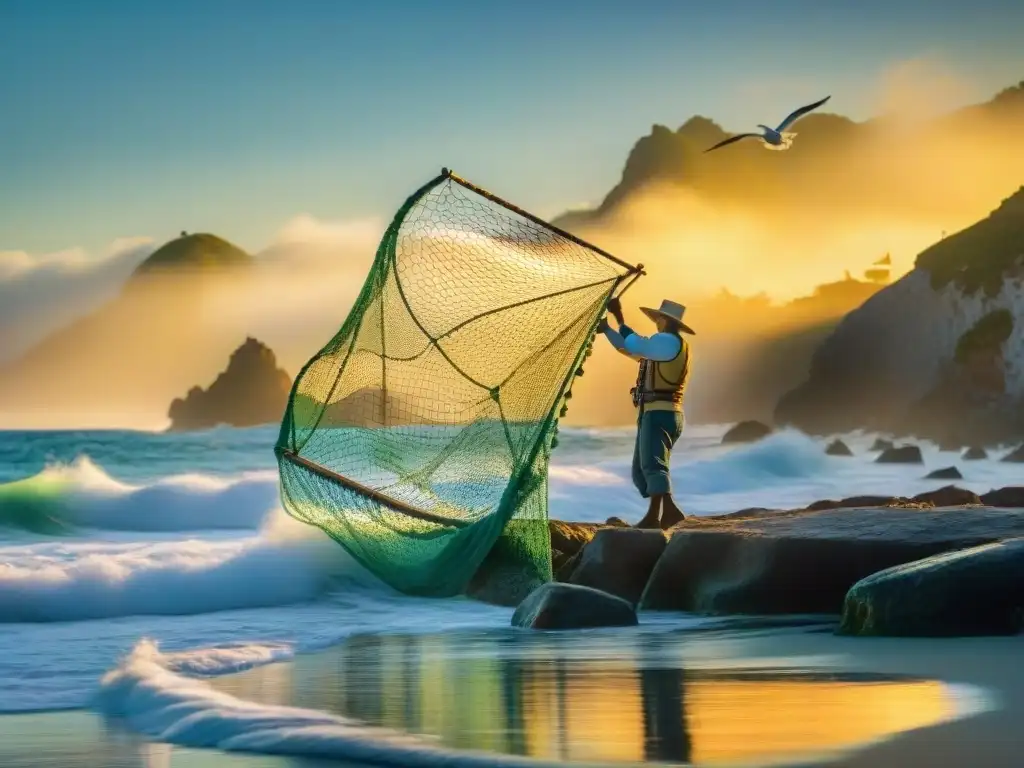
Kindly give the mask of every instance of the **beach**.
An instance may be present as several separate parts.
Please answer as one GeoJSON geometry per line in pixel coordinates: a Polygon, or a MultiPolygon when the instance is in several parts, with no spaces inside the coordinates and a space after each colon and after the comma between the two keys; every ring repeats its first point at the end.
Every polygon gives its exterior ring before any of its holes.
{"type": "MultiPolygon", "coordinates": [[[[921,640],[836,637],[834,617],[716,618],[642,610],[639,628],[535,634],[509,628],[512,610],[464,599],[430,600],[398,596],[357,567],[336,544],[279,512],[270,428],[171,435],[108,432],[0,434],[0,623],[0,766],[312,766],[323,760],[382,765],[503,765],[530,761],[620,764],[648,761],[692,764],[1016,765],[1024,737],[1018,731],[1024,695],[1020,638],[921,640]]],[[[751,507],[785,508],[867,492],[907,495],[936,488],[925,472],[959,462],[957,454],[922,443],[926,465],[879,465],[868,450],[873,435],[847,435],[854,457],[824,456],[824,442],[786,431],[749,445],[721,446],[722,427],[690,428],[674,459],[673,478],[682,507],[690,514],[713,515],[751,507]]],[[[635,522],[643,511],[629,480],[631,430],[565,430],[551,467],[551,517],[598,522],[613,514],[635,522]]],[[[966,464],[960,486],[980,492],[1014,483],[1014,466],[991,460],[966,464]]]]}
{"type": "MultiPolygon", "coordinates": [[[[836,637],[814,624],[805,627],[708,629],[690,632],[645,628],[624,633],[587,633],[543,641],[542,646],[495,654],[501,631],[443,636],[365,636],[351,644],[209,681],[212,690],[268,706],[286,705],[358,714],[373,724],[412,725],[459,751],[492,749],[498,754],[528,754],[542,761],[563,760],[583,764],[632,764],[641,761],[703,765],[1018,766],[1022,739],[1017,725],[1024,710],[1024,677],[1019,664],[1020,638],[936,640],[868,640],[836,637]],[[532,664],[533,687],[527,686],[518,727],[501,678],[501,667],[532,664]],[[432,646],[431,662],[448,662],[431,680],[392,662],[412,647],[432,646]],[[377,663],[346,680],[343,671],[382,647],[377,663]],[[635,653],[640,644],[648,649],[648,678],[635,653]],[[563,677],[563,693],[551,680],[563,677]],[[552,660],[552,644],[563,648],[552,660]]],[[[327,759],[241,755],[155,743],[86,711],[0,717],[0,764],[18,768],[60,764],[68,766],[201,766],[306,768],[339,763],[327,759]]],[[[339,735],[331,746],[340,752],[348,746],[339,735]]]]}

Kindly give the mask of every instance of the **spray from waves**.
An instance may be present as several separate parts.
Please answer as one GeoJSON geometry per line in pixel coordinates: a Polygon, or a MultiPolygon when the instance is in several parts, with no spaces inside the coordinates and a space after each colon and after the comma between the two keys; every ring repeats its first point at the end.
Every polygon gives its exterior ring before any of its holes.
{"type": "Polygon", "coordinates": [[[127,485],[112,478],[86,456],[80,456],[73,464],[49,466],[33,477],[0,485],[0,527],[50,535],[71,535],[81,528],[139,532],[169,532],[219,529],[256,531],[278,502],[277,474],[273,472],[248,473],[228,480],[198,475],[179,475],[142,486],[127,485]]]}
{"type": "MultiPolygon", "coordinates": [[[[717,514],[751,506],[782,505],[789,500],[787,489],[800,488],[816,482],[829,481],[845,469],[826,456],[820,443],[800,433],[784,430],[751,444],[737,446],[712,444],[702,436],[691,442],[685,434],[673,452],[671,470],[675,497],[689,514],[717,514]]],[[[555,518],[594,521],[614,516],[630,517],[646,505],[633,487],[631,476],[632,445],[619,445],[620,457],[595,463],[575,462],[563,454],[562,462],[550,469],[550,513],[555,518]]]]}
{"type": "Polygon", "coordinates": [[[373,590],[388,590],[353,561],[344,550],[317,530],[293,521],[279,512],[257,536],[223,541],[193,539],[162,542],[74,542],[0,548],[0,623],[78,621],[136,615],[193,615],[227,610],[281,606],[314,600],[343,583],[373,590]]]}
{"type": "MultiPolygon", "coordinates": [[[[457,752],[439,746],[435,740],[380,728],[372,728],[355,721],[325,712],[286,706],[272,706],[246,701],[216,690],[197,678],[184,676],[214,665],[204,657],[214,649],[163,655],[152,641],[141,641],[116,669],[104,675],[93,704],[104,715],[154,739],[188,747],[343,760],[404,768],[441,766],[452,767],[540,766],[545,763],[524,758],[477,752],[457,752]]],[[[238,648],[234,653],[244,659],[248,652],[238,648]]],[[[255,649],[251,655],[265,655],[265,649],[255,649]]]]}
{"type": "Polygon", "coordinates": [[[804,434],[788,429],[773,434],[755,443],[732,449],[723,455],[682,464],[675,474],[690,494],[711,494],[759,488],[767,483],[775,484],[818,475],[828,471],[829,464],[820,444],[804,434]]]}

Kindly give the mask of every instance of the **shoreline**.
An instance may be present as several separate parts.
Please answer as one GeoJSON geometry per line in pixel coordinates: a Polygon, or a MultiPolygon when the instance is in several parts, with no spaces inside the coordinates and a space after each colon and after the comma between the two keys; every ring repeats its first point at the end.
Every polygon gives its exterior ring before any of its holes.
{"type": "MultiPolygon", "coordinates": [[[[594,665],[582,700],[571,685],[562,705],[561,726],[551,731],[554,714],[528,693],[526,739],[536,746],[560,732],[567,739],[562,748],[578,756],[594,750],[595,737],[612,757],[627,758],[639,749],[633,676],[615,672],[615,663],[637,664],[636,650],[652,640],[661,648],[644,663],[659,671],[654,679],[664,681],[666,659],[675,659],[689,671],[685,715],[693,748],[694,765],[727,765],[699,758],[718,752],[714,722],[730,726],[739,736],[758,732],[762,743],[783,742],[829,712],[830,698],[810,697],[816,709],[790,718],[786,703],[736,710],[736,702],[750,696],[706,697],[699,680],[715,670],[753,670],[755,682],[750,685],[751,695],[758,692],[758,674],[780,670],[783,678],[798,678],[808,672],[937,680],[952,686],[954,696],[967,685],[993,697],[993,708],[964,718],[871,739],[838,754],[816,753],[771,761],[771,766],[843,766],[848,768],[894,768],[918,764],[932,768],[977,764],[997,768],[1017,766],[1024,739],[1017,730],[1024,711],[1024,669],[1016,662],[1024,649],[1024,638],[969,638],[968,640],[860,639],[832,635],[830,623],[787,626],[785,618],[760,626],[731,626],[731,621],[690,631],[643,622],[635,632],[573,633],[559,636],[518,633],[510,629],[444,632],[441,635],[357,635],[342,645],[205,681],[214,690],[245,701],[337,712],[339,707],[362,708],[365,720],[401,717],[411,702],[423,701],[422,717],[434,707],[471,700],[464,714],[437,711],[439,719],[421,724],[420,732],[438,732],[449,747],[459,750],[480,746],[479,739],[500,737],[502,720],[488,720],[490,698],[479,698],[483,691],[502,698],[500,689],[487,684],[496,663],[539,664],[541,670],[558,658],[594,665]],[[409,656],[410,648],[420,647],[423,674],[390,663],[409,656]],[[365,662],[380,655],[390,673],[380,679],[365,662]],[[447,744],[446,728],[459,728],[461,743],[447,744]]],[[[310,768],[318,763],[309,759],[155,745],[142,736],[108,729],[98,714],[83,710],[0,716],[0,763],[11,768],[34,768],[54,764],[43,759],[46,749],[62,750],[61,763],[69,768],[104,765],[150,765],[153,758],[165,765],[203,767],[310,768]],[[35,722],[36,734],[26,733],[26,722],[35,722]],[[56,745],[47,740],[66,732],[56,745]]],[[[883,724],[907,721],[907,713],[866,704],[862,712],[883,724]]],[[[849,730],[858,719],[849,703],[837,711],[839,731],[849,730]]],[[[671,719],[682,711],[662,699],[659,714],[671,719]]],[[[929,709],[920,701],[901,709],[929,709]]]]}

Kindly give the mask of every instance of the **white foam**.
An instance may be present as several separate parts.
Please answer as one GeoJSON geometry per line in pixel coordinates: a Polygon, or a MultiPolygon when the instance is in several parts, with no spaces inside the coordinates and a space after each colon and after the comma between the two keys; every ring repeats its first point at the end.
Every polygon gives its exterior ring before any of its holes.
{"type": "MultiPolygon", "coordinates": [[[[543,765],[539,761],[482,752],[456,752],[440,746],[434,739],[369,726],[329,713],[294,707],[265,705],[240,699],[216,690],[202,681],[181,674],[183,655],[191,658],[183,665],[204,667],[203,654],[220,654],[219,649],[164,656],[153,642],[142,640],[114,671],[104,675],[93,704],[101,712],[156,740],[197,748],[351,760],[385,766],[462,766],[543,765]]],[[[244,649],[235,649],[233,653],[245,655],[244,649]]],[[[254,653],[265,653],[260,647],[254,653]]]]}
{"type": "MultiPolygon", "coordinates": [[[[853,457],[831,457],[823,453],[828,440],[813,438],[792,430],[782,430],[754,443],[736,446],[722,446],[709,427],[687,428],[673,452],[671,468],[674,495],[687,514],[712,515],[753,507],[782,509],[798,508],[817,500],[868,494],[908,496],[937,488],[944,483],[924,478],[933,469],[957,465],[965,477],[955,484],[979,493],[1020,482],[1017,465],[1000,462],[997,450],[989,460],[962,462],[958,452],[948,452],[927,441],[910,441],[922,448],[923,465],[876,464],[877,453],[869,450],[876,435],[857,433],[839,436],[853,449],[853,457]]],[[[628,433],[618,430],[577,430],[566,429],[550,473],[550,516],[557,519],[595,521],[614,516],[635,519],[647,505],[631,483],[632,444],[628,433]]],[[[712,431],[721,436],[722,428],[712,431]]]]}
{"type": "Polygon", "coordinates": [[[0,548],[0,622],[48,622],[108,618],[133,615],[190,615],[224,610],[287,605],[317,598],[341,577],[366,582],[374,581],[337,545],[315,529],[292,522],[281,524],[275,519],[259,536],[221,541],[194,539],[160,542],[109,542],[75,541],[0,548]]]}
{"type": "Polygon", "coordinates": [[[274,471],[245,473],[229,478],[212,477],[194,473],[170,476],[149,484],[133,485],[115,480],[85,454],[71,463],[51,465],[35,476],[19,483],[25,489],[38,488],[38,497],[23,492],[20,504],[39,503],[63,522],[72,526],[117,531],[148,532],[175,532],[217,529],[232,530],[256,530],[278,503],[278,474],[274,471]],[[56,512],[49,509],[55,502],[56,512]]]}

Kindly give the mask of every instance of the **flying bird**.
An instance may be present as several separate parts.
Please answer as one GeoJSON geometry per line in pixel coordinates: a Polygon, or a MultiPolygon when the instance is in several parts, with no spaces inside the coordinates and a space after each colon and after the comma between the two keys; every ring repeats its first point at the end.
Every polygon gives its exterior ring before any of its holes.
{"type": "Polygon", "coordinates": [[[744,133],[735,135],[722,141],[706,150],[706,153],[745,138],[760,138],[765,149],[774,150],[786,150],[791,146],[793,139],[797,134],[784,130],[801,117],[826,103],[830,99],[830,95],[812,104],[799,108],[787,116],[775,129],[760,124],[756,127],[763,129],[763,133],[744,133]]]}

